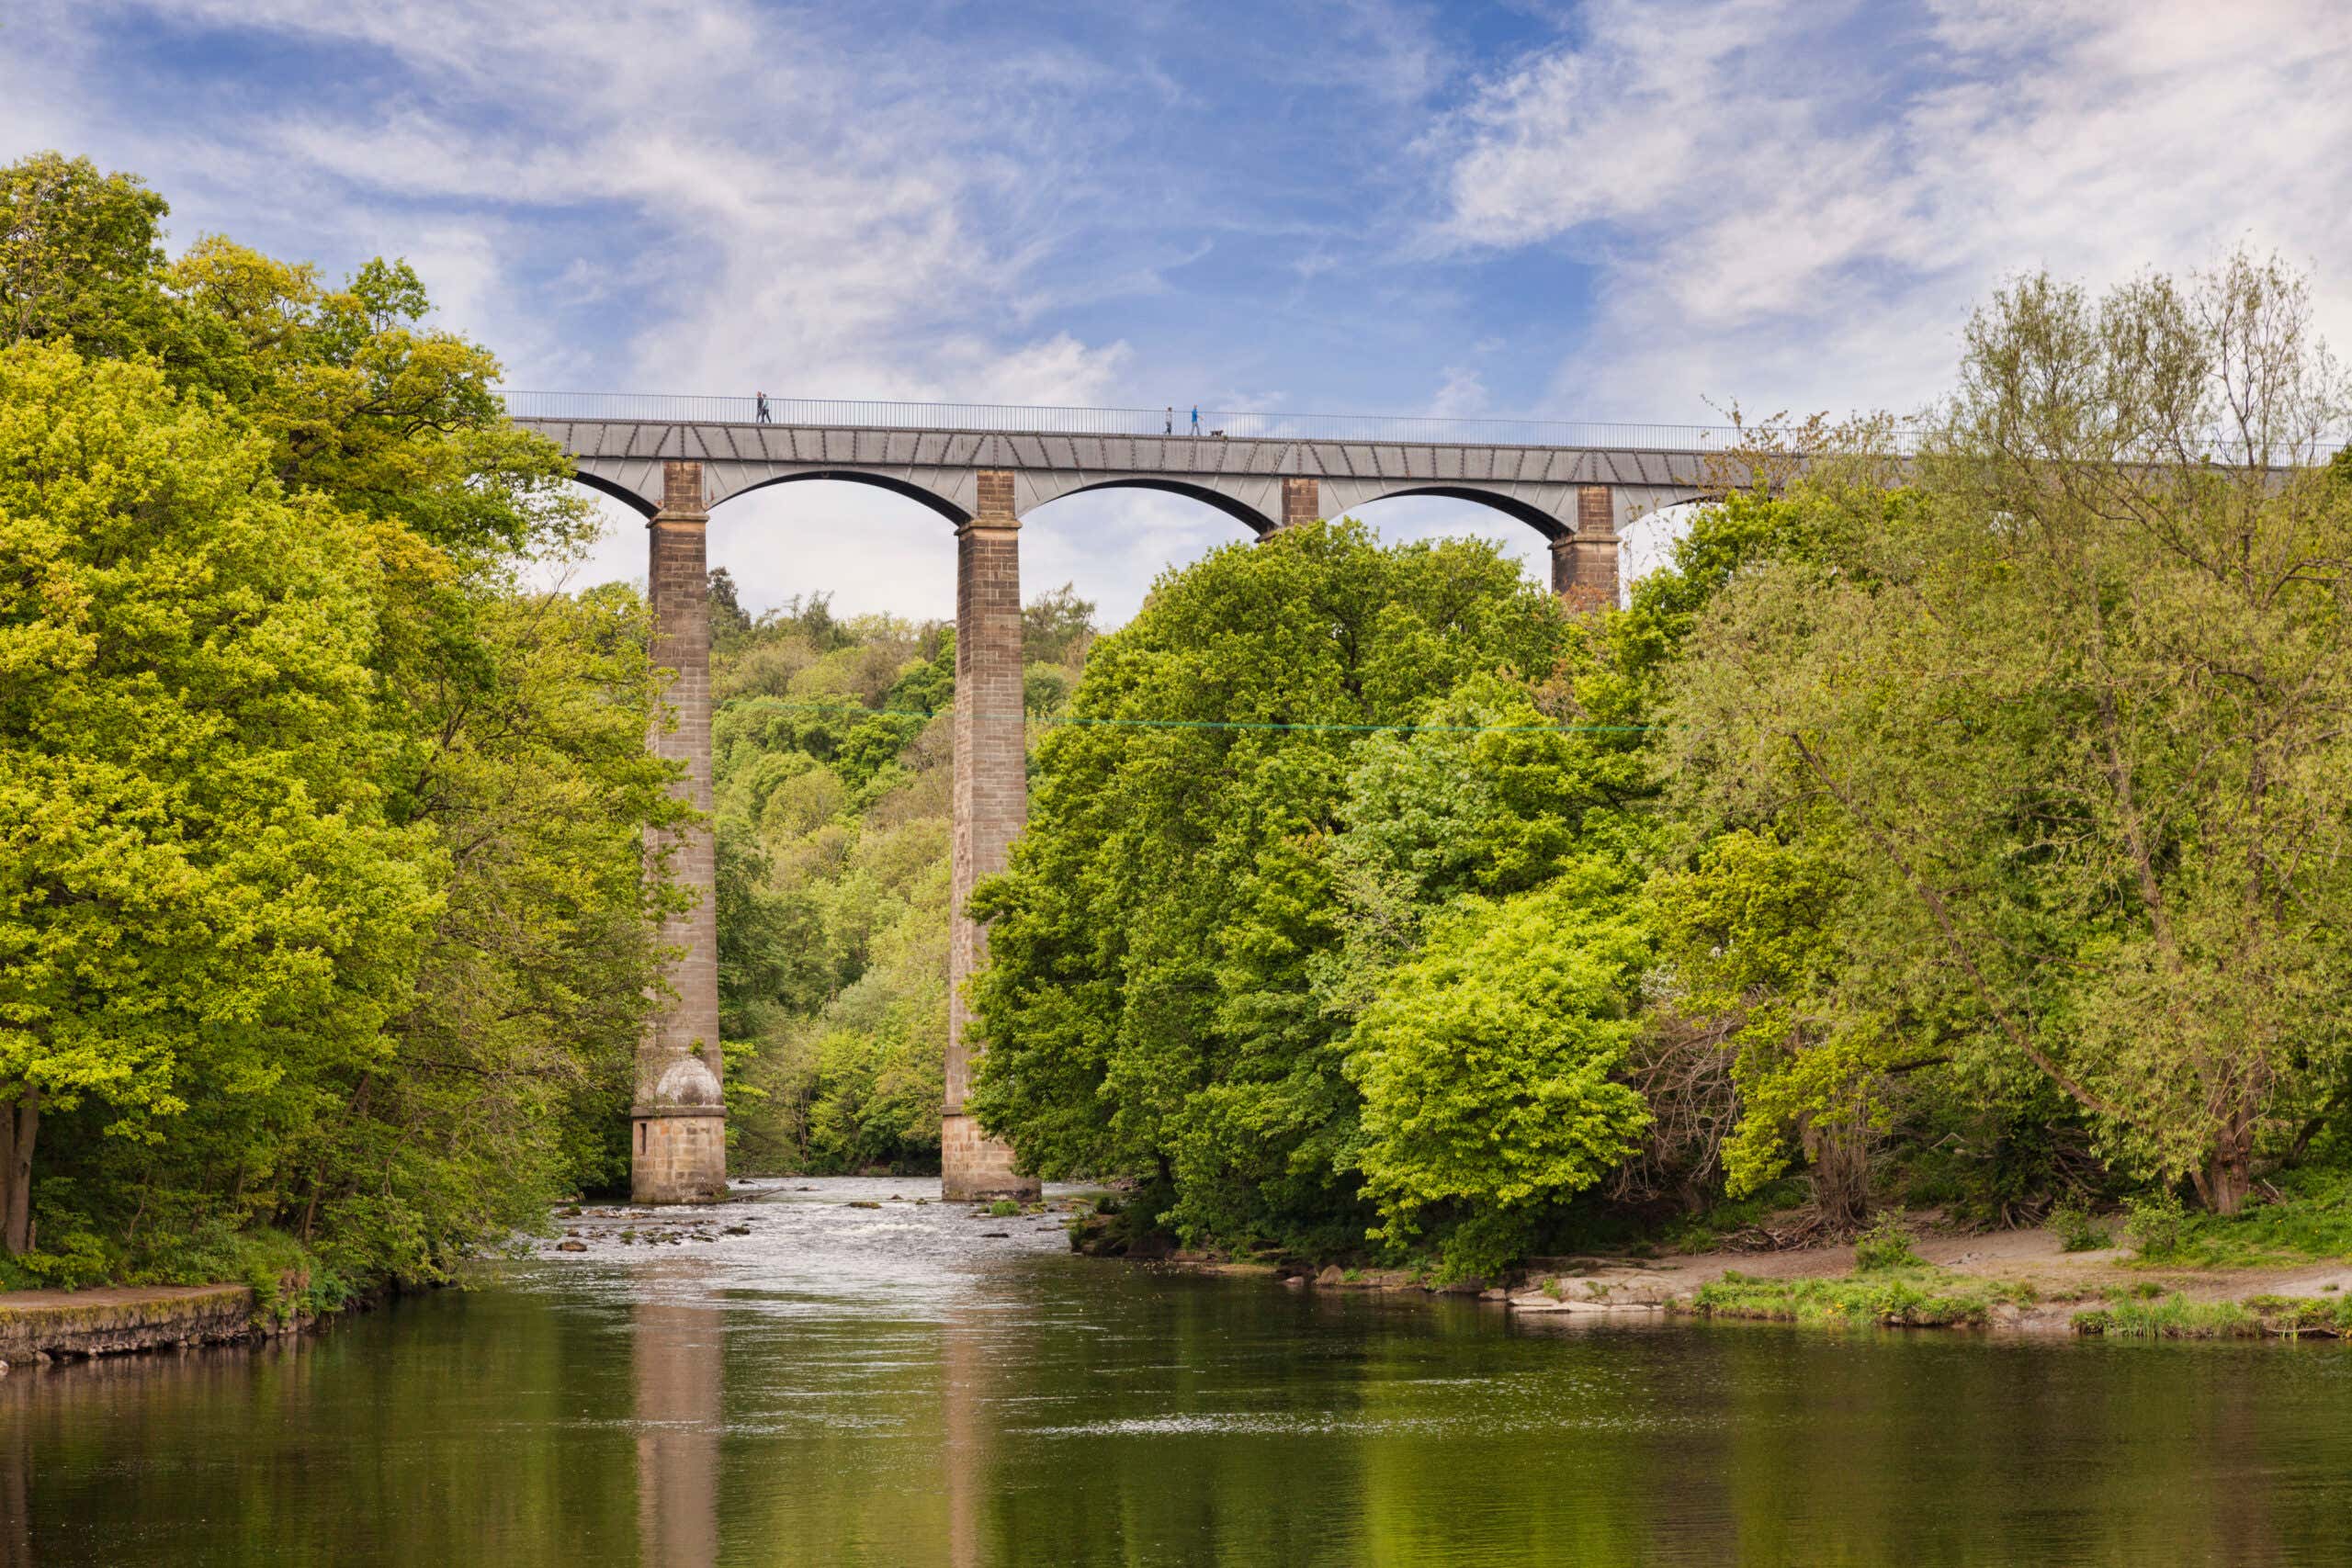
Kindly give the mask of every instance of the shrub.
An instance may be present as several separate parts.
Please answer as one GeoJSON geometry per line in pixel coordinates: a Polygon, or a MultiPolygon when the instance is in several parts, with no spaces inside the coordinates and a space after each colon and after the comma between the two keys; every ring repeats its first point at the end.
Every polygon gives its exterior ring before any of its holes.
{"type": "Polygon", "coordinates": [[[2179,1199],[2166,1189],[2127,1199],[2123,1238],[2143,1259],[2165,1260],[2178,1255],[2185,1238],[2187,1217],[2179,1199]]]}
{"type": "Polygon", "coordinates": [[[1438,1275],[1442,1281],[1495,1274],[1527,1249],[1539,1210],[1590,1187],[1634,1150],[1651,1116],[1642,1097],[1616,1077],[1635,1029],[1631,986],[1646,953],[1645,931],[1602,869],[1585,868],[1541,891],[1499,900],[1464,897],[1435,923],[1421,953],[1386,973],[1350,1039],[1346,1072],[1363,1092],[1362,1138],[1355,1147],[1367,1195],[1379,1204],[1384,1224],[1372,1234],[1400,1248],[1421,1230],[1425,1213],[1461,1215],[1443,1236],[1438,1275]]]}
{"type": "Polygon", "coordinates": [[[990,1203],[988,1209],[989,1216],[997,1218],[1008,1218],[1019,1215],[1022,1212],[1022,1206],[1017,1201],[1007,1199],[1000,1199],[990,1203]]]}
{"type": "Polygon", "coordinates": [[[2086,1205],[2078,1199],[2070,1198],[2052,1208],[2048,1216],[2048,1227],[2060,1240],[2063,1252],[2075,1253],[2103,1249],[2109,1246],[2112,1238],[2110,1227],[2091,1213],[2086,1205]]]}
{"type": "Polygon", "coordinates": [[[1913,1249],[1911,1233],[1899,1211],[1889,1211],[1857,1238],[1855,1245],[1855,1265],[1858,1272],[1880,1272],[1924,1265],[1924,1259],[1913,1249]]]}
{"type": "Polygon", "coordinates": [[[2250,1298],[2245,1305],[2260,1318],[2265,1330],[2273,1335],[2295,1335],[2309,1332],[2340,1336],[2352,1330],[2352,1302],[2265,1294],[2250,1298]]]}

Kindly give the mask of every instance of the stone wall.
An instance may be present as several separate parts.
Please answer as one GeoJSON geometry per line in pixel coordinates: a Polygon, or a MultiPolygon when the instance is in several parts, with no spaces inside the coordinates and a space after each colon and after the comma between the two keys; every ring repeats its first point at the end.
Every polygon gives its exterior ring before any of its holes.
{"type": "Polygon", "coordinates": [[[1287,527],[1317,520],[1321,515],[1318,480],[1312,476],[1285,478],[1283,481],[1283,513],[1280,525],[1287,527]]]}
{"type": "Polygon", "coordinates": [[[1003,1198],[1029,1199],[1040,1193],[1037,1180],[1015,1174],[1013,1150],[1007,1143],[984,1136],[973,1117],[959,1112],[944,1115],[942,1125],[943,1198],[951,1201],[976,1201],[1003,1198]]]}
{"type": "Polygon", "coordinates": [[[85,1357],[168,1347],[239,1340],[254,1336],[254,1292],[245,1285],[107,1288],[79,1292],[19,1292],[0,1295],[0,1363],[28,1364],[43,1357],[85,1357]]]}

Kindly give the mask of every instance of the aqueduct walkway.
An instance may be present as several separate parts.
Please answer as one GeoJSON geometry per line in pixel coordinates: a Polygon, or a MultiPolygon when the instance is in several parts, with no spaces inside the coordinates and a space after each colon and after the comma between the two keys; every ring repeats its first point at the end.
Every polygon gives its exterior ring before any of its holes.
{"type": "MultiPolygon", "coordinates": [[[[1156,489],[1201,500],[1261,535],[1395,496],[1432,495],[1483,504],[1529,525],[1550,541],[1553,589],[1578,610],[1616,602],[1620,526],[1634,514],[1700,497],[1723,482],[1711,456],[1734,446],[1737,433],[1713,427],[1592,425],[1205,413],[1194,436],[1190,411],[1044,409],[508,393],[515,423],[551,437],[571,456],[579,480],[648,517],[655,662],[677,672],[668,695],[676,724],[651,736],[655,751],[687,763],[690,798],[706,815],[712,806],[706,523],[712,506],[769,486],[817,478],[872,484],[914,499],[954,525],[958,552],[952,844],[951,1009],[943,1129],[944,1191],[950,1199],[1027,1194],[1035,1183],[1014,1174],[1011,1149],[981,1135],[962,1109],[970,1072],[962,983],[985,957],[985,931],[963,913],[974,883],[1001,869],[1027,807],[1018,547],[1021,517],[1070,493],[1123,489],[1156,489]]],[[[678,997],[652,1023],[640,1056],[633,1127],[633,1195],[640,1201],[692,1201],[724,1190],[713,844],[707,826],[668,841],[671,876],[698,893],[697,906],[665,927],[663,942],[683,951],[670,975],[678,997]]]]}

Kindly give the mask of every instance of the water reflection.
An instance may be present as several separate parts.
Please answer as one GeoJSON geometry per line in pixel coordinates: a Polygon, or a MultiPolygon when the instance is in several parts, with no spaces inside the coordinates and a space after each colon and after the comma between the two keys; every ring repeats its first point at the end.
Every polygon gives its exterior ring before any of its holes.
{"type": "Polygon", "coordinates": [[[983,1506],[988,1482],[987,1424],[983,1408],[989,1361],[978,1325],[969,1311],[952,1312],[944,1326],[940,1354],[942,1404],[940,1455],[946,1508],[947,1560],[953,1568],[976,1568],[986,1561],[981,1541],[983,1506]]]}
{"type": "Polygon", "coordinates": [[[0,1415],[0,1568],[30,1568],[33,1563],[30,1520],[33,1455],[31,1424],[0,1415]]]}
{"type": "Polygon", "coordinates": [[[1657,1562],[2339,1562],[2352,1552],[2352,1347],[2139,1346],[1747,1328],[1510,1323],[1475,1303],[1286,1292],[1263,1283],[1159,1276],[1066,1257],[1048,1221],[991,1222],[889,1200],[876,1182],[733,1211],[752,1234],[706,1247],[619,1246],[531,1266],[503,1288],[401,1303],[311,1343],[16,1371],[0,1381],[0,1567],[156,1562],[818,1564],[1657,1562]]]}
{"type": "Polygon", "coordinates": [[[720,1446],[724,1425],[722,1399],[726,1316],[716,1303],[699,1294],[701,1270],[667,1262],[633,1270],[640,1294],[632,1311],[628,1348],[633,1374],[639,1562],[684,1568],[708,1568],[718,1561],[720,1529],[720,1446]]]}

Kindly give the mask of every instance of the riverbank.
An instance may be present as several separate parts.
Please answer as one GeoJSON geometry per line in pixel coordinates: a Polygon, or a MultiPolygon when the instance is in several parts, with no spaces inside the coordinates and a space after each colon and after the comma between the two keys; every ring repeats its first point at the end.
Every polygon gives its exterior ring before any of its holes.
{"type": "Polygon", "coordinates": [[[245,1285],[215,1284],[194,1286],[107,1287],[71,1292],[40,1291],[0,1292],[0,1367],[246,1339],[266,1332],[256,1323],[255,1292],[245,1285]]]}
{"type": "MultiPolygon", "coordinates": [[[[1458,1285],[1515,1314],[1614,1316],[1677,1314],[1837,1325],[1967,1327],[2023,1334],[2131,1334],[2166,1338],[2352,1334],[2352,1262],[2342,1258],[2226,1268],[2174,1267],[2146,1262],[2123,1247],[2068,1253],[2052,1231],[2037,1228],[1980,1233],[1924,1233],[1913,1238],[1916,1266],[1860,1271],[1851,1243],[1765,1251],[1724,1250],[1656,1257],[1584,1256],[1533,1258],[1504,1281],[1458,1285]]],[[[1179,1254],[1149,1266],[1222,1274],[1262,1273],[1291,1288],[1332,1291],[1429,1291],[1424,1276],[1410,1270],[1253,1265],[1179,1254]]]]}

